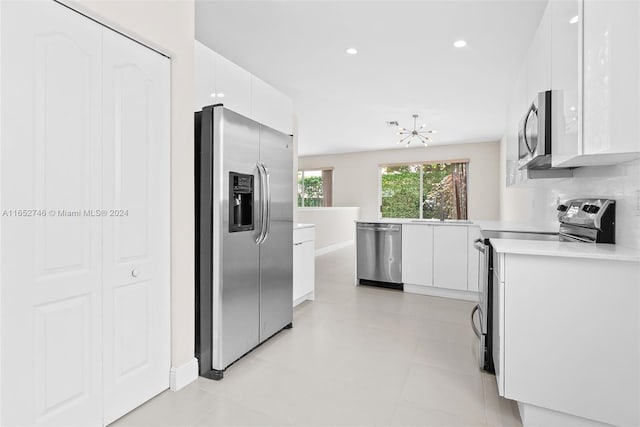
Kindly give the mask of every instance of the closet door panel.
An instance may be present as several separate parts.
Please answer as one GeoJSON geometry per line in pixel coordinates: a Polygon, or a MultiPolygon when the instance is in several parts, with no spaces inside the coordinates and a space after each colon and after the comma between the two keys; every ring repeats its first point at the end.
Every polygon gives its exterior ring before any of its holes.
{"type": "Polygon", "coordinates": [[[54,2],[7,2],[2,5],[2,72],[1,201],[2,306],[1,425],[98,425],[102,423],[101,221],[85,215],[85,211],[95,209],[101,202],[101,26],[54,2]]]}
{"type": "Polygon", "coordinates": [[[108,211],[103,221],[104,250],[103,255],[104,279],[104,323],[105,423],[109,423],[169,387],[170,357],[170,333],[169,274],[170,254],[169,197],[170,193],[169,170],[169,74],[169,59],[106,28],[103,35],[104,63],[103,95],[105,108],[103,157],[104,179],[103,207],[108,211]]]}

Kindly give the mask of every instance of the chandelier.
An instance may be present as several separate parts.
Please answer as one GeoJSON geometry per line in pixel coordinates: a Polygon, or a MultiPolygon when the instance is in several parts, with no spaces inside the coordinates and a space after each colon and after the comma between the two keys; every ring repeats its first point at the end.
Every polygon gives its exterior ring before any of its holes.
{"type": "Polygon", "coordinates": [[[426,135],[437,133],[433,130],[423,130],[426,126],[426,124],[422,124],[418,129],[417,124],[417,118],[420,117],[416,114],[412,115],[414,122],[412,130],[405,128],[399,127],[397,121],[387,123],[391,126],[398,126],[397,135],[401,136],[401,137],[397,144],[405,144],[407,148],[412,142],[416,141],[421,143],[425,148],[432,139],[426,135]]]}

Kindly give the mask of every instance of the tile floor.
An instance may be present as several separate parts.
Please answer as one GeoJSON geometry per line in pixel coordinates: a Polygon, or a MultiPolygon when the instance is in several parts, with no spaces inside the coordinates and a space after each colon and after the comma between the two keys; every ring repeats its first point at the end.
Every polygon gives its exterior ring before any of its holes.
{"type": "Polygon", "coordinates": [[[473,303],[409,294],[397,291],[353,285],[354,247],[316,257],[316,301],[304,303],[294,309],[294,329],[283,331],[227,369],[224,380],[218,382],[201,378],[178,392],[167,391],[117,421],[113,426],[143,426],[340,425],[484,426],[521,426],[515,403],[498,397],[495,377],[478,371],[474,355],[476,343],[469,324],[469,316],[473,303]]]}

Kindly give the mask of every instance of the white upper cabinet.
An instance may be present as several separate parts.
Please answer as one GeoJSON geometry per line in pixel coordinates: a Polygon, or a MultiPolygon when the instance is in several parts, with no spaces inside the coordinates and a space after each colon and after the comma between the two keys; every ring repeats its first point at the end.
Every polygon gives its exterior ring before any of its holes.
{"type": "Polygon", "coordinates": [[[551,7],[547,7],[530,46],[526,61],[526,70],[527,91],[526,104],[522,114],[527,111],[525,110],[536,97],[538,93],[551,89],[551,7]]]}
{"type": "Polygon", "coordinates": [[[583,151],[588,155],[605,154],[604,158],[611,154],[620,153],[633,153],[632,157],[640,157],[640,58],[640,2],[636,1],[584,1],[584,53],[583,57],[584,107],[583,151]]]}
{"type": "Polygon", "coordinates": [[[251,76],[251,115],[254,120],[273,128],[288,134],[292,134],[292,113],[293,109],[291,99],[286,96],[255,76],[251,76]]]}
{"type": "Polygon", "coordinates": [[[580,84],[581,68],[581,47],[582,4],[581,0],[564,0],[562,1],[553,1],[548,5],[551,10],[552,55],[551,59],[552,69],[552,77],[551,86],[554,91],[552,131],[552,140],[553,164],[559,164],[579,154],[579,143],[581,136],[582,112],[580,84]]]}
{"type": "Polygon", "coordinates": [[[194,111],[200,111],[205,105],[222,104],[226,107],[238,113],[284,133],[291,134],[292,130],[293,107],[291,99],[276,89],[239,66],[213,51],[200,42],[195,41],[194,79],[195,77],[194,111]]]}
{"type": "Polygon", "coordinates": [[[251,74],[242,68],[218,54],[214,53],[214,92],[216,96],[211,99],[211,104],[223,104],[228,108],[244,116],[251,117],[251,104],[252,100],[251,91],[251,74]]]}
{"type": "Polygon", "coordinates": [[[552,81],[553,88],[562,91],[560,98],[561,104],[557,109],[559,120],[555,130],[553,166],[581,166],[614,164],[640,157],[640,43],[640,2],[634,1],[590,0],[552,0],[553,20],[552,38],[554,47],[552,81]]]}
{"type": "Polygon", "coordinates": [[[194,78],[195,82],[194,111],[199,111],[205,106],[212,105],[218,101],[211,95],[215,93],[215,59],[216,55],[208,48],[196,40],[194,52],[194,78]]]}

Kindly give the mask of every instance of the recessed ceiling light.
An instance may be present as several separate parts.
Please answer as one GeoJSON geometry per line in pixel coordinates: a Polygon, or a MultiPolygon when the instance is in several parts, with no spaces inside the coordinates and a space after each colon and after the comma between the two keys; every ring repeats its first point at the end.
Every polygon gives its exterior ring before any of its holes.
{"type": "Polygon", "coordinates": [[[217,96],[219,98],[224,98],[225,96],[225,94],[223,93],[218,93],[217,96]]]}
{"type": "Polygon", "coordinates": [[[351,55],[356,55],[358,52],[359,51],[355,48],[348,48],[344,51],[348,54],[351,55]]]}
{"type": "Polygon", "coordinates": [[[216,93],[212,93],[211,92],[210,97],[215,98],[216,97],[216,93]]]}
{"type": "Polygon", "coordinates": [[[570,25],[571,24],[574,24],[578,22],[579,20],[579,16],[577,15],[573,17],[569,20],[570,25]]]}
{"type": "Polygon", "coordinates": [[[458,40],[453,43],[454,47],[459,48],[465,47],[467,44],[468,43],[464,40],[458,40]]]}

